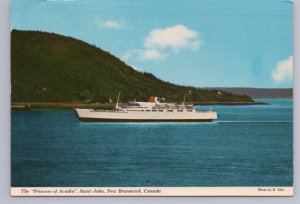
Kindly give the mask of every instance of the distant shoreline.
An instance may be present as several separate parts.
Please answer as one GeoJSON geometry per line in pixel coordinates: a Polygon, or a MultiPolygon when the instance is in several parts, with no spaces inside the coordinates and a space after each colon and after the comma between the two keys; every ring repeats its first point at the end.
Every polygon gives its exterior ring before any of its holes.
{"type": "Polygon", "coordinates": [[[247,105],[269,105],[268,103],[262,102],[197,102],[193,103],[195,106],[200,105],[225,105],[232,106],[247,105]]]}
{"type": "MultiPolygon", "coordinates": [[[[71,109],[78,108],[97,109],[113,109],[115,106],[115,104],[104,104],[96,103],[92,104],[76,103],[32,103],[12,102],[11,105],[11,110],[16,110],[16,111],[20,110],[41,109],[71,109]]],[[[187,104],[193,104],[194,106],[203,105],[203,106],[210,105],[225,105],[230,106],[251,105],[269,105],[268,103],[260,102],[193,102],[187,104]]]]}
{"type": "Polygon", "coordinates": [[[293,88],[260,88],[240,87],[207,87],[203,89],[210,90],[220,90],[225,91],[236,94],[241,95],[247,95],[251,97],[252,98],[293,98],[293,88]]]}

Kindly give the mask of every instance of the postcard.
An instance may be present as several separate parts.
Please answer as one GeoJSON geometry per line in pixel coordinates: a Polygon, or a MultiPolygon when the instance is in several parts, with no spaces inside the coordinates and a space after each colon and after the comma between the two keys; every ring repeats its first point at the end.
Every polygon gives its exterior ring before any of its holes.
{"type": "Polygon", "coordinates": [[[242,0],[112,0],[13,0],[11,4],[11,196],[293,196],[293,0],[242,0]]]}

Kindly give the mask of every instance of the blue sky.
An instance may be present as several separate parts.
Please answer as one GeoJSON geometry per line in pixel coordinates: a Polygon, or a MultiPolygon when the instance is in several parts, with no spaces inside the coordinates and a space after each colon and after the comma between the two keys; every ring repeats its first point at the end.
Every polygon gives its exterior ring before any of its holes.
{"type": "Polygon", "coordinates": [[[110,52],[138,70],[152,73],[162,79],[176,84],[203,87],[293,87],[293,47],[292,24],[292,3],[288,0],[109,0],[13,0],[12,7],[12,28],[22,30],[36,30],[52,32],[80,39],[110,52]]]}

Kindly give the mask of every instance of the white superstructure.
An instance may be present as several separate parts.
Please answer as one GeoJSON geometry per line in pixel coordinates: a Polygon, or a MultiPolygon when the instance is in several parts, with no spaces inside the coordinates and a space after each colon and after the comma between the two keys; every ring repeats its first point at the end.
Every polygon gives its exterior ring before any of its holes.
{"type": "Polygon", "coordinates": [[[217,119],[217,112],[212,110],[204,111],[197,111],[193,105],[178,104],[170,103],[160,103],[157,97],[149,97],[148,102],[130,102],[125,105],[121,105],[117,102],[115,110],[102,110],[84,109],[80,109],[76,108],[75,110],[78,116],[81,121],[97,121],[116,122],[120,122],[124,121],[129,122],[158,122],[162,121],[166,122],[175,121],[182,122],[180,121],[197,122],[210,122],[217,119]]]}

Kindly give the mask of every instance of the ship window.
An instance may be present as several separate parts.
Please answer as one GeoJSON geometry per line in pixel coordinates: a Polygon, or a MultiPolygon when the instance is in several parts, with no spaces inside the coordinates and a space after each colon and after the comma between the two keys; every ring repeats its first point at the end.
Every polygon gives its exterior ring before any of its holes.
{"type": "Polygon", "coordinates": [[[183,112],[183,110],[176,110],[179,112],[183,112]]]}
{"type": "Polygon", "coordinates": [[[148,112],[151,110],[146,110],[148,112]]]}
{"type": "Polygon", "coordinates": [[[187,110],[188,112],[192,112],[192,110],[187,110]]]}
{"type": "Polygon", "coordinates": [[[157,112],[157,110],[152,110],[152,112],[157,112]]]}
{"type": "Polygon", "coordinates": [[[173,110],[168,110],[168,112],[173,112],[173,110]]]}
{"type": "Polygon", "coordinates": [[[159,110],[159,112],[163,112],[163,110],[159,110]]]}

